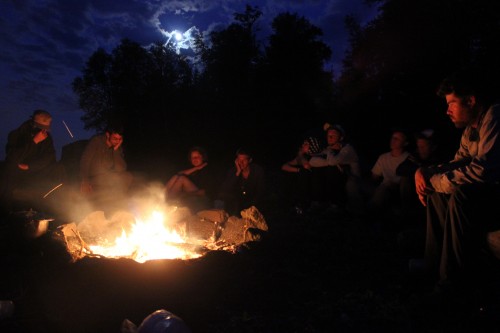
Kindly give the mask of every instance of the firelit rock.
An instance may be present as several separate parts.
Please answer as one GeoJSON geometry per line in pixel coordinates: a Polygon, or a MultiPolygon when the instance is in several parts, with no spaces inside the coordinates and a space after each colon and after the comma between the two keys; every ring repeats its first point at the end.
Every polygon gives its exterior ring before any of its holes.
{"type": "Polygon", "coordinates": [[[223,210],[219,209],[212,209],[208,210],[204,210],[197,212],[197,216],[203,219],[211,221],[215,223],[224,224],[226,220],[227,220],[229,216],[227,212],[223,210]]]}
{"type": "Polygon", "coordinates": [[[221,235],[219,239],[224,241],[228,244],[239,245],[246,242],[261,240],[261,234],[258,232],[254,232],[259,230],[264,231],[268,230],[267,224],[263,216],[256,207],[253,206],[241,212],[242,219],[234,216],[229,217],[223,227],[221,235]]]}
{"type": "Polygon", "coordinates": [[[230,216],[224,225],[220,238],[220,240],[232,245],[237,245],[241,244],[245,242],[245,235],[247,230],[245,220],[234,216],[230,216]]]}
{"type": "Polygon", "coordinates": [[[241,215],[244,220],[245,220],[247,229],[248,228],[254,228],[266,231],[268,230],[268,226],[263,215],[260,212],[255,206],[253,206],[245,210],[241,211],[241,215]]]}
{"type": "Polygon", "coordinates": [[[204,240],[209,240],[214,234],[216,230],[216,223],[207,219],[201,217],[197,215],[193,215],[186,219],[186,232],[189,238],[193,239],[204,240]]]}

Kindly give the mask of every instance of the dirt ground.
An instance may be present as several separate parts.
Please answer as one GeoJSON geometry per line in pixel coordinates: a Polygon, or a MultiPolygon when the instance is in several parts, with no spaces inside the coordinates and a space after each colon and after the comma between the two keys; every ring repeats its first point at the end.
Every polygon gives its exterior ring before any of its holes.
{"type": "Polygon", "coordinates": [[[193,333],[218,332],[491,332],[491,326],[500,327],[500,308],[497,303],[482,303],[478,300],[430,314],[422,308],[419,300],[429,286],[423,278],[408,273],[408,259],[414,254],[400,247],[396,230],[375,228],[369,217],[356,217],[343,213],[321,212],[297,215],[277,203],[276,209],[266,214],[269,230],[261,241],[248,244],[235,254],[222,251],[213,251],[200,258],[192,260],[157,260],[142,264],[126,259],[105,259],[87,258],[70,264],[65,250],[50,237],[50,232],[36,239],[26,239],[19,231],[19,224],[3,215],[0,225],[1,238],[0,245],[0,299],[14,301],[15,309],[12,317],[0,319],[0,332],[24,332],[119,333],[123,320],[128,319],[137,325],[154,310],[165,309],[181,317],[193,333]]]}

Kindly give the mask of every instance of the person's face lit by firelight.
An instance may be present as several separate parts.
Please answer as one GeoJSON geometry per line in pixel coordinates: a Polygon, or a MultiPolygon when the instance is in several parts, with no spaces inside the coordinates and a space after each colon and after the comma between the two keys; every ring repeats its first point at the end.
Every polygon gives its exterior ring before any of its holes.
{"type": "Polygon", "coordinates": [[[461,97],[453,93],[445,96],[448,107],[447,110],[447,114],[451,120],[454,124],[456,128],[463,128],[472,123],[477,117],[477,112],[473,109],[476,105],[476,101],[475,96],[471,96],[461,97]]]}
{"type": "Polygon", "coordinates": [[[248,170],[252,159],[251,157],[245,154],[238,154],[236,159],[236,163],[240,166],[241,170],[248,170]]]}
{"type": "Polygon", "coordinates": [[[334,129],[329,129],[327,132],[327,142],[328,146],[333,146],[341,142],[342,136],[342,135],[338,130],[334,129]]]}
{"type": "Polygon", "coordinates": [[[191,152],[190,158],[191,164],[195,167],[199,166],[204,163],[204,160],[202,154],[198,151],[195,150],[191,152]]]}
{"type": "Polygon", "coordinates": [[[107,140],[106,142],[108,146],[109,147],[115,149],[115,150],[122,144],[123,140],[123,136],[117,133],[112,133],[106,132],[106,136],[107,140]]]}

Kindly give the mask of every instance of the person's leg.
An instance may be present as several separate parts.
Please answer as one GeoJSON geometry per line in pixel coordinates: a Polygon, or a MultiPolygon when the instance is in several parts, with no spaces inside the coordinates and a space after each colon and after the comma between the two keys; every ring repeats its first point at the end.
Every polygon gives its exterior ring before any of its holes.
{"type": "Polygon", "coordinates": [[[417,207],[418,195],[417,197],[415,186],[415,182],[413,177],[401,177],[400,184],[400,195],[401,207],[400,205],[402,215],[407,219],[411,219],[415,215],[415,211],[417,207]]]}
{"type": "Polygon", "coordinates": [[[167,190],[168,198],[172,198],[171,199],[180,197],[184,193],[194,193],[199,191],[199,189],[187,176],[181,175],[176,175],[174,180],[171,179],[167,184],[167,190]]]}
{"type": "Polygon", "coordinates": [[[332,204],[344,207],[346,203],[346,194],[345,190],[347,177],[340,169],[338,166],[333,166],[329,167],[326,167],[326,195],[327,201],[332,204]]]}
{"type": "Polygon", "coordinates": [[[318,167],[316,168],[312,168],[311,179],[311,201],[319,203],[324,200],[325,196],[326,172],[326,167],[318,167]]]}
{"type": "Polygon", "coordinates": [[[173,175],[168,181],[165,185],[165,189],[169,192],[172,192],[172,189],[179,178],[179,175],[173,175]]]}
{"type": "Polygon", "coordinates": [[[382,183],[376,187],[371,196],[369,200],[368,207],[370,215],[376,218],[384,217],[387,212],[389,208],[389,204],[391,203],[391,195],[394,191],[392,187],[392,190],[390,185],[382,183]]]}
{"type": "Polygon", "coordinates": [[[167,197],[170,199],[176,199],[182,191],[183,185],[183,181],[186,177],[182,175],[174,175],[174,176],[170,178],[166,185],[166,189],[167,197]]]}
{"type": "Polygon", "coordinates": [[[441,259],[440,272],[440,279],[443,281],[452,281],[464,279],[465,270],[472,265],[485,244],[487,231],[494,227],[490,221],[492,211],[498,203],[499,191],[497,186],[481,185],[464,185],[460,187],[451,195],[448,206],[448,217],[444,229],[443,251],[441,259]]]}
{"type": "Polygon", "coordinates": [[[345,186],[346,193],[347,199],[347,207],[350,212],[355,214],[360,215],[364,214],[365,210],[365,204],[362,189],[361,179],[355,176],[350,175],[347,179],[345,186]]]}
{"type": "Polygon", "coordinates": [[[300,173],[296,174],[296,185],[294,189],[295,193],[294,196],[295,200],[294,204],[299,206],[303,209],[310,205],[312,199],[311,195],[312,195],[311,185],[312,179],[312,172],[304,169],[300,173]]]}
{"type": "Polygon", "coordinates": [[[181,185],[181,192],[187,193],[189,194],[193,194],[199,191],[200,190],[188,177],[184,176],[183,175],[178,183],[182,184],[181,185]]]}
{"type": "Polygon", "coordinates": [[[279,179],[280,195],[286,207],[289,208],[301,206],[303,202],[302,198],[304,194],[304,188],[301,175],[300,173],[282,172],[279,179]]]}
{"type": "Polygon", "coordinates": [[[445,220],[448,213],[448,205],[449,195],[441,193],[434,192],[427,197],[427,212],[426,216],[427,220],[426,241],[425,248],[425,265],[430,273],[438,275],[442,253],[445,220]]]}

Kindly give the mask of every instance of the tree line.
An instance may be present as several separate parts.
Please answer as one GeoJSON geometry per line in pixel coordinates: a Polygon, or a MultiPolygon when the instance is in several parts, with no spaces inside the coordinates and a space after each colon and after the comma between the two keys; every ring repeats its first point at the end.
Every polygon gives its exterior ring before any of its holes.
{"type": "Polygon", "coordinates": [[[194,144],[204,145],[216,155],[230,152],[243,145],[253,149],[264,158],[270,156],[280,163],[294,154],[304,133],[313,128],[320,129],[324,122],[342,123],[350,137],[363,153],[374,156],[388,149],[389,129],[398,126],[414,130],[429,127],[439,130],[455,148],[457,132],[446,117],[446,105],[435,96],[435,88],[443,77],[457,67],[479,65],[500,74],[500,64],[496,58],[500,47],[500,3],[487,0],[367,0],[368,5],[378,5],[378,16],[363,27],[351,16],[346,16],[345,22],[350,38],[350,47],[344,58],[341,74],[325,69],[325,64],[331,59],[332,51],[322,40],[323,31],[298,14],[285,12],[274,17],[271,24],[272,33],[264,43],[257,38],[258,23],[262,13],[258,7],[247,5],[243,13],[235,13],[233,23],[207,36],[195,35],[195,48],[191,54],[177,54],[173,45],[157,42],[146,48],[126,38],[110,53],[98,48],[89,59],[81,75],[73,80],[73,90],[78,96],[86,129],[102,130],[109,119],[119,118],[125,123],[128,151],[138,160],[162,154],[185,153],[194,144]]]}

